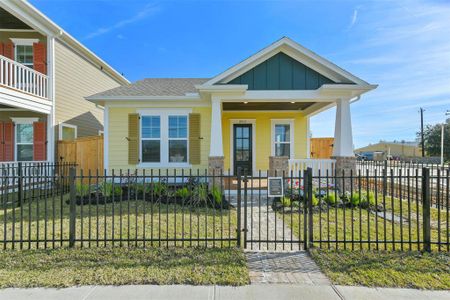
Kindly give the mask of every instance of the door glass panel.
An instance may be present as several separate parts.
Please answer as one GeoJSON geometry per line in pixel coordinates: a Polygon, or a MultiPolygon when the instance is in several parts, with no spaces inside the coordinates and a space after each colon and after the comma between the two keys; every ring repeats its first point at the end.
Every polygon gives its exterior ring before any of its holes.
{"type": "Polygon", "coordinates": [[[236,132],[236,138],[241,138],[242,136],[242,127],[237,127],[236,132]]]}
{"type": "Polygon", "coordinates": [[[252,169],[252,129],[250,125],[235,125],[234,130],[234,172],[241,174],[250,174],[252,169]]]}
{"type": "Polygon", "coordinates": [[[249,138],[249,128],[247,127],[245,128],[243,128],[243,136],[241,137],[245,138],[249,138]]]}
{"type": "Polygon", "coordinates": [[[236,142],[236,149],[238,150],[242,149],[242,139],[237,139],[236,142]]]}

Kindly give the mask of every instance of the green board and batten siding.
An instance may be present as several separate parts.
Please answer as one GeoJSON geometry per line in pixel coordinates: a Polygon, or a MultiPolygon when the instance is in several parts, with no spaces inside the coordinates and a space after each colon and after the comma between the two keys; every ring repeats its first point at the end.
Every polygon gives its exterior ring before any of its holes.
{"type": "Polygon", "coordinates": [[[229,82],[229,84],[247,84],[249,90],[313,90],[318,88],[325,84],[333,84],[335,82],[292,58],[284,53],[280,52],[252,69],[229,82]]]}

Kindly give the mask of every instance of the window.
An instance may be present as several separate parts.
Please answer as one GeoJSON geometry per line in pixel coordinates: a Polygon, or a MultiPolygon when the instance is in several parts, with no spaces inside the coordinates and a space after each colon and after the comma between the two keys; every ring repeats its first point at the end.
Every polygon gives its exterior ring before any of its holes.
{"type": "Polygon", "coordinates": [[[169,162],[187,162],[187,116],[169,116],[169,162]]]}
{"type": "Polygon", "coordinates": [[[77,138],[77,127],[78,126],[65,123],[60,123],[59,126],[59,140],[69,141],[77,138]]]}
{"type": "Polygon", "coordinates": [[[34,64],[33,57],[33,44],[39,42],[39,39],[16,38],[15,38],[11,38],[11,41],[14,43],[15,47],[15,56],[14,56],[16,61],[30,68],[33,68],[34,64]]]}
{"type": "Polygon", "coordinates": [[[277,121],[272,120],[272,155],[277,156],[286,156],[290,158],[294,157],[293,152],[293,130],[292,121],[286,120],[275,120],[277,121]]]}
{"type": "Polygon", "coordinates": [[[16,45],[16,61],[30,68],[33,68],[33,46],[31,45],[16,45]]]}
{"type": "Polygon", "coordinates": [[[161,162],[161,120],[160,116],[142,116],[142,131],[141,135],[142,151],[142,162],[161,162]]]}
{"type": "Polygon", "coordinates": [[[165,109],[157,109],[147,110],[143,109],[141,112],[140,153],[140,157],[141,163],[151,166],[167,167],[176,166],[187,166],[188,162],[188,114],[191,110],[183,109],[174,109],[169,111],[165,109]]]}
{"type": "Polygon", "coordinates": [[[33,124],[22,124],[18,123],[16,126],[16,145],[17,161],[33,161],[33,124]]]}

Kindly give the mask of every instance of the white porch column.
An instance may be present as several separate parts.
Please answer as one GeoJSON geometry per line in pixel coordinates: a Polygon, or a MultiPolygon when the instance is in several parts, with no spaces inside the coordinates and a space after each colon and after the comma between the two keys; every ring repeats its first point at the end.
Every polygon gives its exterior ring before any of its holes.
{"type": "Polygon", "coordinates": [[[343,180],[337,180],[336,185],[337,189],[342,193],[352,190],[352,181],[349,176],[352,174],[356,176],[356,159],[354,155],[353,148],[352,128],[351,124],[350,101],[349,99],[339,99],[337,102],[336,113],[335,136],[333,152],[333,157],[335,160],[335,171],[338,176],[348,176],[343,178],[343,180]]]}
{"type": "Polygon", "coordinates": [[[339,99],[337,102],[336,111],[335,128],[334,141],[333,156],[340,157],[354,157],[353,146],[352,128],[351,121],[350,103],[350,99],[339,99]]]}
{"type": "Polygon", "coordinates": [[[220,99],[212,96],[212,104],[211,125],[210,148],[210,152],[209,157],[223,157],[223,150],[222,127],[222,104],[220,99]]]}

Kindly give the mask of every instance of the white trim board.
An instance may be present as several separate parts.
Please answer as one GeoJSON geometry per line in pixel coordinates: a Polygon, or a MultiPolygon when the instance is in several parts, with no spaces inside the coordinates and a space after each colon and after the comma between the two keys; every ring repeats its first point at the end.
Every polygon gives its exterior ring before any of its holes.
{"type": "Polygon", "coordinates": [[[103,116],[104,124],[103,123],[104,129],[104,137],[103,135],[104,141],[104,165],[104,169],[108,171],[109,163],[109,125],[110,127],[109,120],[109,107],[107,104],[104,108],[104,112],[103,116]]]}
{"type": "Polygon", "coordinates": [[[254,177],[258,174],[256,168],[256,119],[229,119],[230,123],[230,150],[229,148],[230,156],[230,171],[231,175],[234,175],[234,158],[233,154],[234,144],[234,134],[233,125],[238,124],[251,124],[252,126],[252,172],[254,177]]]}
{"type": "Polygon", "coordinates": [[[33,38],[10,38],[10,39],[15,45],[32,46],[33,46],[34,43],[38,43],[39,41],[39,39],[33,38]]]}
{"type": "Polygon", "coordinates": [[[33,123],[38,121],[40,119],[37,117],[10,117],[11,121],[17,124],[33,124],[33,123]]]}

